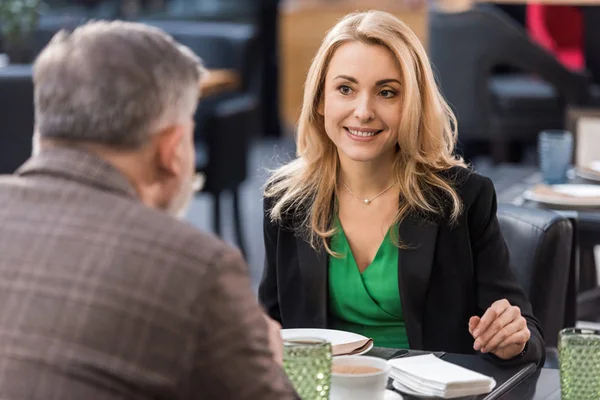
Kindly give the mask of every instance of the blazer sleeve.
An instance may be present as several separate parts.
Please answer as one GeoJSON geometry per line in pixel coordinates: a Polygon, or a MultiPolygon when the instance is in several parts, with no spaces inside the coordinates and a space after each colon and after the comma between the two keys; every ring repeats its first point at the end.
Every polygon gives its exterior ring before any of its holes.
{"type": "Polygon", "coordinates": [[[538,366],[542,366],[545,359],[545,347],[542,329],[540,323],[533,315],[531,304],[518,283],[515,275],[510,264],[509,252],[501,232],[496,214],[497,210],[496,194],[492,182],[487,178],[475,175],[477,180],[481,182],[468,212],[469,229],[477,286],[477,305],[480,316],[496,301],[505,298],[513,305],[518,306],[527,322],[531,335],[523,353],[510,360],[503,360],[489,353],[483,356],[491,359],[498,364],[513,365],[535,362],[538,366]]]}
{"type": "Polygon", "coordinates": [[[258,296],[261,303],[265,308],[268,315],[272,318],[280,323],[282,322],[279,304],[277,281],[277,264],[276,262],[278,227],[272,223],[269,216],[269,212],[272,204],[272,200],[268,198],[263,198],[263,226],[265,250],[265,258],[262,279],[259,286],[258,296]]]}
{"type": "Polygon", "coordinates": [[[195,351],[190,352],[193,358],[191,367],[192,371],[183,399],[193,399],[204,398],[215,399],[266,400],[299,399],[281,367],[275,363],[269,345],[268,328],[262,311],[250,287],[250,281],[246,265],[239,252],[230,250],[216,256],[211,263],[211,283],[209,292],[198,299],[196,307],[201,317],[197,325],[197,334],[193,341],[195,345],[195,351]]]}

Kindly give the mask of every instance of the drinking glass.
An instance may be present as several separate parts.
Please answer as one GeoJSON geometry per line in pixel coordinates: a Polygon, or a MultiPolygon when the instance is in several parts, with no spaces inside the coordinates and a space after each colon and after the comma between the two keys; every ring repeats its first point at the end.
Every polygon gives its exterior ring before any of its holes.
{"type": "Polygon", "coordinates": [[[284,358],[283,363],[285,372],[299,395],[304,400],[329,400],[332,358],[331,344],[325,340],[318,338],[297,338],[284,341],[284,358]]]}
{"type": "Polygon", "coordinates": [[[538,148],[541,174],[545,183],[550,184],[561,184],[567,182],[567,172],[571,164],[573,147],[573,138],[571,132],[564,130],[549,130],[541,132],[538,138],[538,148]]]}
{"type": "Polygon", "coordinates": [[[562,400],[595,400],[600,399],[600,331],[588,329],[568,328],[560,331],[558,347],[559,352],[560,374],[562,400]]]}

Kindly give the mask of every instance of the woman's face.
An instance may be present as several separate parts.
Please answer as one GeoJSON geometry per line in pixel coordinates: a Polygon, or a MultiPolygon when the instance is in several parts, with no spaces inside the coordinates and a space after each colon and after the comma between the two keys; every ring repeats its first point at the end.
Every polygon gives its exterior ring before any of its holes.
{"type": "Polygon", "coordinates": [[[347,42],[337,49],[332,58],[326,75],[323,100],[318,110],[324,117],[325,130],[328,136],[337,147],[340,159],[346,158],[354,161],[367,162],[375,162],[387,159],[393,159],[396,148],[399,126],[401,118],[401,71],[392,53],[383,46],[366,44],[359,42],[347,42]]]}

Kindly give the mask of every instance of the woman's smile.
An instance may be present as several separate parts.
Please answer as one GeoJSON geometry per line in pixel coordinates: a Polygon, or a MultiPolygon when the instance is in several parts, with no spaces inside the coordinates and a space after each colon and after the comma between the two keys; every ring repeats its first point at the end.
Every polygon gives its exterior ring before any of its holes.
{"type": "Polygon", "coordinates": [[[376,135],[380,134],[384,130],[378,129],[365,128],[357,127],[344,127],[345,131],[346,131],[349,138],[356,141],[363,142],[374,140],[376,135]]]}

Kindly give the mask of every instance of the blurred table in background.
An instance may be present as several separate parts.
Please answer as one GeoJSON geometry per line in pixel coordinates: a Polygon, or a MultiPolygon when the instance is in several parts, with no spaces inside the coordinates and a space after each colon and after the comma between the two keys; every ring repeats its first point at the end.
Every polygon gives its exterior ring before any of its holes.
{"type": "Polygon", "coordinates": [[[410,9],[404,5],[406,1],[396,0],[283,0],[280,10],[280,66],[281,76],[280,87],[282,103],[282,115],[286,124],[290,126],[295,126],[301,108],[303,96],[303,87],[307,71],[326,33],[330,29],[343,17],[351,12],[375,9],[391,12],[408,25],[425,45],[427,41],[427,7],[421,7],[410,9]]]}
{"type": "Polygon", "coordinates": [[[237,90],[241,85],[241,78],[239,73],[233,70],[225,69],[216,69],[214,70],[208,70],[207,76],[200,81],[200,96],[205,97],[226,92],[237,90]]]}

